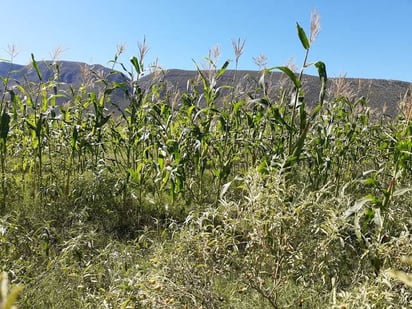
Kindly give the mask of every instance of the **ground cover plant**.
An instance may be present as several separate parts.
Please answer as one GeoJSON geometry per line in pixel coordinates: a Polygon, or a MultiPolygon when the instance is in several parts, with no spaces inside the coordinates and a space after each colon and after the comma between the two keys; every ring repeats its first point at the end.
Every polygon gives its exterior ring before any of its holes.
{"type": "MultiPolygon", "coordinates": [[[[410,197],[412,156],[412,101],[401,102],[397,117],[385,118],[370,112],[367,98],[348,95],[341,84],[329,85],[325,62],[309,62],[309,52],[319,30],[318,14],[313,14],[309,37],[298,23],[297,34],[304,51],[303,64],[298,72],[287,66],[268,68],[262,65],[260,79],[246,89],[218,83],[230,64],[227,60],[221,66],[213,53],[207,58],[208,70],[198,68],[198,79],[189,81],[186,93],[175,93],[155,78],[149,87],[141,87],[140,77],[145,70],[144,61],[148,46],[141,44],[139,55],[131,59],[130,64],[121,63],[121,48],[113,59],[113,74],[119,69],[130,78],[128,82],[109,82],[108,77],[95,74],[94,83],[101,85],[98,91],[91,91],[84,85],[78,88],[64,89],[58,79],[58,63],[50,64],[56,73],[52,79],[44,80],[34,55],[31,63],[39,81],[15,84],[7,76],[2,78],[3,89],[0,104],[0,166],[1,172],[0,207],[0,257],[2,272],[0,308],[127,308],[408,308],[412,304],[410,269],[407,258],[411,253],[412,201],[410,197]],[[321,86],[318,103],[309,107],[305,101],[304,71],[311,66],[317,70],[321,86]],[[271,88],[264,79],[274,70],[284,72],[285,79],[280,88],[271,88]],[[121,91],[129,104],[122,106],[109,96],[114,91],[121,91]],[[65,104],[57,104],[64,97],[65,104]]],[[[239,40],[234,42],[236,69],[245,43],[239,40]]]]}

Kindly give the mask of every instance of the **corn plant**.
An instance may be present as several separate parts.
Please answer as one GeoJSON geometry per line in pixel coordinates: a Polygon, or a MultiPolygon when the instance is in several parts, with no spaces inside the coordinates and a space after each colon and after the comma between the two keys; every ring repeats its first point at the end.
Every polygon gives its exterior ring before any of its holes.
{"type": "Polygon", "coordinates": [[[129,60],[132,66],[132,70],[126,69],[125,64],[119,63],[130,78],[130,85],[115,85],[115,87],[122,90],[125,94],[129,104],[124,109],[116,104],[116,106],[121,115],[120,120],[115,126],[111,127],[114,144],[114,154],[118,167],[121,167],[124,172],[123,186],[122,190],[124,203],[128,203],[130,191],[129,187],[130,183],[137,185],[138,204],[142,206],[144,193],[150,181],[151,174],[150,169],[153,168],[153,152],[152,148],[156,146],[151,144],[152,138],[151,125],[148,120],[146,100],[146,94],[139,81],[145,70],[144,65],[144,58],[147,52],[147,46],[144,44],[140,46],[140,54],[139,58],[133,57],[129,60]]]}
{"type": "Polygon", "coordinates": [[[297,30],[298,36],[302,45],[305,50],[305,54],[303,63],[298,77],[288,66],[280,66],[264,70],[268,72],[274,69],[279,70],[286,74],[293,84],[294,90],[291,97],[291,110],[290,119],[288,122],[289,131],[288,132],[287,142],[288,156],[285,162],[285,168],[289,167],[295,163],[299,162],[305,144],[305,140],[315,118],[322,108],[324,103],[327,79],[326,66],[321,60],[314,63],[308,63],[308,57],[310,48],[318,33],[319,29],[319,24],[318,15],[314,14],[311,21],[311,32],[309,40],[303,28],[297,22],[297,30]],[[319,96],[319,102],[308,115],[305,102],[302,82],[304,70],[312,64],[317,68],[321,84],[321,88],[319,96]]]}
{"type": "Polygon", "coordinates": [[[30,133],[29,141],[31,145],[33,158],[28,162],[33,162],[36,178],[35,188],[41,199],[43,195],[42,193],[44,176],[44,152],[47,147],[47,141],[49,138],[51,119],[55,116],[56,99],[60,96],[57,92],[56,81],[47,82],[43,80],[43,77],[37,62],[32,53],[32,66],[36,73],[39,80],[38,85],[26,85],[26,87],[19,85],[16,87],[25,97],[24,101],[19,100],[15,100],[15,103],[20,105],[19,109],[23,118],[23,125],[28,129],[22,128],[23,132],[30,133]]]}

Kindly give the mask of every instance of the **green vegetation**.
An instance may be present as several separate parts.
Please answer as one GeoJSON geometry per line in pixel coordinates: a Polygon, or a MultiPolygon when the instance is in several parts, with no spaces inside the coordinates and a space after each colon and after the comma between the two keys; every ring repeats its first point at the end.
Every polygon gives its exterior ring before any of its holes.
{"type": "MultiPolygon", "coordinates": [[[[0,213],[0,266],[9,276],[3,275],[0,308],[10,308],[18,295],[18,308],[402,308],[411,307],[410,265],[403,260],[411,254],[412,202],[410,197],[412,172],[412,103],[404,102],[397,117],[388,120],[370,114],[367,99],[334,95],[327,87],[326,65],[322,62],[308,63],[308,55],[320,25],[315,15],[309,38],[299,23],[296,28],[305,53],[301,71],[297,73],[287,66],[262,69],[260,80],[244,95],[233,85],[218,85],[230,62],[219,66],[213,57],[207,58],[210,70],[198,70],[198,80],[190,81],[186,93],[172,93],[159,81],[144,89],[138,80],[144,69],[145,44],[140,46],[140,55],[131,59],[131,69],[119,61],[121,49],[114,58],[113,69],[119,67],[130,77],[130,83],[110,83],[106,77],[94,82],[102,85],[101,91],[91,91],[85,86],[63,92],[58,78],[59,66],[54,64],[54,80],[44,80],[34,57],[31,62],[39,82],[13,85],[7,77],[2,78],[4,89],[0,103],[0,164],[1,172],[0,213]],[[305,105],[304,70],[310,66],[316,67],[321,83],[318,105],[305,105]],[[283,71],[287,80],[274,98],[264,79],[273,70],[283,71]],[[112,91],[122,91],[129,102],[125,108],[110,100],[112,91]],[[62,96],[68,102],[56,104],[62,96]]],[[[234,42],[237,65],[244,43],[234,42]]]]}

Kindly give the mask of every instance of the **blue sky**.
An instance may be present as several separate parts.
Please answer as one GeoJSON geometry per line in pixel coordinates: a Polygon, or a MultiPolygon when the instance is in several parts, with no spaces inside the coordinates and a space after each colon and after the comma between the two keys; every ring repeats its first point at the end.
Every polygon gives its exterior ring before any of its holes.
{"type": "Polygon", "coordinates": [[[129,57],[138,53],[138,44],[145,36],[150,49],[146,62],[151,63],[158,59],[158,63],[164,68],[196,69],[193,60],[202,65],[209,50],[219,44],[221,52],[219,64],[228,59],[234,59],[232,39],[246,39],[244,52],[239,62],[240,69],[258,69],[253,59],[263,53],[267,58],[268,66],[285,65],[292,59],[300,67],[304,53],[296,34],[296,21],[309,33],[310,15],[315,8],[321,16],[321,31],[310,52],[309,61],[323,60],[326,64],[329,76],[345,75],[349,77],[382,78],[412,81],[412,17],[412,0],[369,0],[207,0],[202,1],[190,0],[120,0],[116,1],[80,0],[63,1],[49,0],[0,0],[3,26],[0,35],[0,59],[11,59],[7,51],[13,44],[19,52],[13,61],[25,65],[30,61],[30,54],[34,53],[37,60],[48,60],[57,48],[64,50],[59,59],[107,65],[114,55],[119,44],[125,44],[126,50],[121,60],[127,64],[129,57]]]}

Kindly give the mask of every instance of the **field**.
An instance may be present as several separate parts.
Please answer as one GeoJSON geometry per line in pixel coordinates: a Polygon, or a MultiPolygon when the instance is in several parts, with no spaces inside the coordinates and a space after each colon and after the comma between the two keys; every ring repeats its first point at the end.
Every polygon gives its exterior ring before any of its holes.
{"type": "MultiPolygon", "coordinates": [[[[207,60],[209,69],[198,69],[198,79],[189,81],[186,93],[171,92],[154,79],[150,87],[142,88],[139,81],[148,47],[141,45],[140,54],[128,63],[121,63],[121,49],[113,59],[113,69],[121,69],[130,79],[129,83],[108,82],[108,77],[94,76],[100,90],[91,91],[85,86],[62,90],[58,80],[58,65],[54,65],[55,77],[45,81],[33,55],[32,65],[39,82],[12,85],[12,81],[3,76],[0,106],[0,264],[3,271],[0,297],[0,308],[79,308],[407,308],[412,306],[410,269],[412,214],[412,101],[405,96],[393,118],[370,112],[368,98],[353,96],[344,86],[328,88],[326,64],[320,61],[313,63],[306,61],[316,33],[316,26],[308,37],[298,23],[297,32],[305,54],[302,69],[297,73],[289,67],[262,68],[259,79],[245,92],[233,85],[216,86],[230,64],[219,65],[212,55],[207,60]],[[304,70],[310,66],[316,67],[321,85],[317,105],[305,105],[304,70]],[[264,80],[271,71],[284,72],[284,85],[274,91],[264,80]],[[109,95],[121,91],[129,104],[120,107],[109,95]]],[[[234,42],[236,68],[243,49],[242,41],[234,42]]]]}

